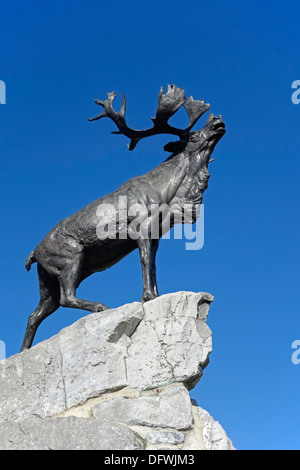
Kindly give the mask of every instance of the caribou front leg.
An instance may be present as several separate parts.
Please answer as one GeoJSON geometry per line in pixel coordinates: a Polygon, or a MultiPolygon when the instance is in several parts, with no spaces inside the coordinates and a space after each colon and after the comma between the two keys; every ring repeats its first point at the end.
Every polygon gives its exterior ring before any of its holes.
{"type": "Polygon", "coordinates": [[[159,243],[159,239],[152,240],[151,255],[151,271],[153,288],[155,296],[159,296],[157,285],[156,272],[156,254],[158,249],[159,243]]]}
{"type": "Polygon", "coordinates": [[[155,257],[159,241],[155,240],[139,238],[137,242],[138,242],[138,246],[140,255],[140,260],[142,269],[143,281],[143,294],[141,300],[142,302],[146,302],[155,298],[158,296],[156,280],[155,257]]]}

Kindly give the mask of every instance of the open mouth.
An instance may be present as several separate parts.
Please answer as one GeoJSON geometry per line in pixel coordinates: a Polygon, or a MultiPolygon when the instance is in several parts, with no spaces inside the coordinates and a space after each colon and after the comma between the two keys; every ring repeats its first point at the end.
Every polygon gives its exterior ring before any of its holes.
{"type": "Polygon", "coordinates": [[[208,141],[213,142],[220,140],[220,139],[226,132],[225,125],[223,121],[219,120],[219,121],[214,122],[212,128],[211,126],[210,135],[208,138],[208,141]]]}
{"type": "Polygon", "coordinates": [[[217,122],[216,122],[214,126],[214,130],[219,132],[220,131],[224,133],[225,131],[225,125],[223,121],[221,120],[217,122]]]}
{"type": "Polygon", "coordinates": [[[211,141],[212,139],[213,141],[216,136],[220,137],[226,132],[225,129],[225,124],[222,119],[222,116],[214,116],[211,114],[208,119],[205,127],[206,127],[212,132],[211,141]]]}

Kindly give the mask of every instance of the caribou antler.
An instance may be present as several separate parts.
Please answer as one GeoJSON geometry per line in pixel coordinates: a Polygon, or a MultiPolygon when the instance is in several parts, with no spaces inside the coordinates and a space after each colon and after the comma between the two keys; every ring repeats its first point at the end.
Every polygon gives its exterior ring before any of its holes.
{"type": "Polygon", "coordinates": [[[125,94],[123,94],[123,100],[121,108],[118,113],[113,110],[113,102],[117,92],[108,93],[108,97],[105,101],[95,100],[95,103],[103,107],[104,111],[97,116],[88,121],[98,120],[104,117],[108,117],[112,119],[117,126],[119,130],[111,133],[116,134],[122,134],[130,138],[131,142],[128,146],[129,150],[133,150],[140,140],[147,137],[159,134],[170,134],[179,136],[182,139],[187,136],[192,128],[201,116],[210,108],[210,104],[205,104],[203,100],[194,100],[193,97],[186,98],[184,94],[184,90],[173,85],[168,85],[166,94],[163,93],[163,88],[161,88],[158,100],[158,107],[155,119],[151,118],[153,122],[153,127],[145,130],[135,130],[128,127],[125,119],[126,101],[125,94]],[[186,129],[178,129],[168,124],[168,120],[177,112],[182,105],[184,106],[190,119],[186,129]]]}

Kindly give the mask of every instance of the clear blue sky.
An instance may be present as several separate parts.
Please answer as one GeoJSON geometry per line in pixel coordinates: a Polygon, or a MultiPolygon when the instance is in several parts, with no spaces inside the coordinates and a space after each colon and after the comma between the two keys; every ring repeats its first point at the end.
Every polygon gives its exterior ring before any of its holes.
{"type": "MultiPolygon", "coordinates": [[[[149,127],[149,117],[155,115],[159,86],[173,83],[185,89],[187,94],[211,103],[212,113],[222,114],[228,131],[215,150],[216,161],[211,167],[210,185],[205,195],[205,244],[201,251],[185,251],[185,240],[164,240],[159,247],[157,264],[160,294],[182,290],[211,292],[215,297],[207,322],[213,331],[214,350],[204,376],[192,393],[200,405],[222,424],[238,449],[296,449],[300,447],[299,414],[300,365],[293,365],[291,343],[300,338],[299,288],[299,137],[300,107],[291,103],[292,81],[300,79],[299,42],[300,1],[237,1],[121,0],[99,1],[59,0],[29,1],[1,0],[0,57],[0,77],[7,85],[7,105],[0,105],[1,204],[0,339],[6,343],[8,356],[19,352],[28,317],[39,301],[36,268],[28,274],[23,266],[27,255],[57,222],[99,197],[112,191],[127,179],[150,170],[167,157],[163,147],[169,137],[160,136],[140,142],[134,152],[128,152],[125,137],[109,135],[115,128],[111,121],[88,122],[99,110],[92,100],[105,98],[107,91],[117,90],[116,108],[124,90],[127,97],[127,121],[133,128],[149,127]]],[[[113,307],[141,299],[142,283],[138,253],[133,253],[113,268],[90,278],[79,287],[80,297],[102,302],[113,307]]],[[[40,326],[35,343],[48,338],[87,312],[60,309],[40,326]]],[[[186,122],[184,113],[178,114],[177,123],[186,122]]]]}

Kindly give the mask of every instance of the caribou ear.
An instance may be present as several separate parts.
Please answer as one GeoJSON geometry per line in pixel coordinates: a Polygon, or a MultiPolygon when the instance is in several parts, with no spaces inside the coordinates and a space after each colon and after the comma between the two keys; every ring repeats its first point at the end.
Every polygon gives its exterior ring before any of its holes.
{"type": "Polygon", "coordinates": [[[183,151],[186,146],[188,141],[186,140],[180,140],[178,141],[174,141],[170,142],[164,146],[164,150],[168,152],[174,153],[178,153],[182,151],[183,151]]]}

